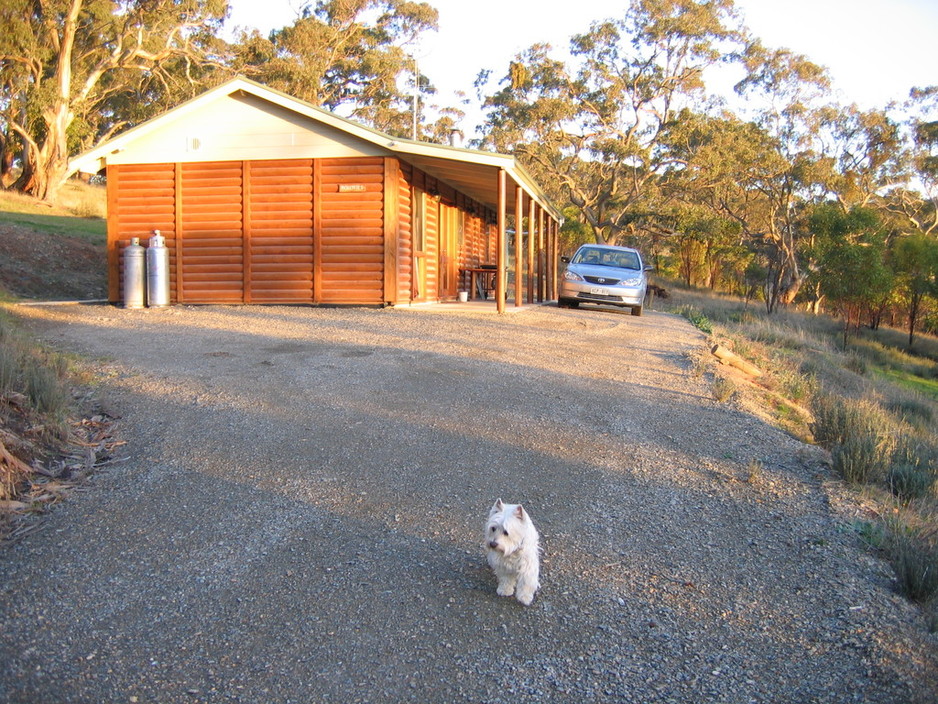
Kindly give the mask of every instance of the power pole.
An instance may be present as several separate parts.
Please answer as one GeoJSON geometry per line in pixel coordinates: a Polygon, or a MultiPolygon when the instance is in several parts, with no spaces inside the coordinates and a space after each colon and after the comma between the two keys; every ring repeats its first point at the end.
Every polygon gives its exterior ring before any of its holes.
{"type": "Polygon", "coordinates": [[[419,99],[419,90],[420,76],[416,57],[413,57],[414,67],[414,83],[412,117],[412,139],[417,142],[418,136],[418,121],[419,99]]]}

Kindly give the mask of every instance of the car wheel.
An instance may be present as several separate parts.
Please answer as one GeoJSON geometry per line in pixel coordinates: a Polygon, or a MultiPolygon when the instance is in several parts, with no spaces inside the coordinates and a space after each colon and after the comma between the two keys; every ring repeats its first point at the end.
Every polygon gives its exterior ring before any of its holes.
{"type": "Polygon", "coordinates": [[[631,315],[636,316],[641,316],[643,312],[643,306],[635,306],[631,308],[631,315]]]}
{"type": "Polygon", "coordinates": [[[563,298],[558,300],[558,307],[563,308],[578,308],[579,302],[575,300],[563,298]]]}

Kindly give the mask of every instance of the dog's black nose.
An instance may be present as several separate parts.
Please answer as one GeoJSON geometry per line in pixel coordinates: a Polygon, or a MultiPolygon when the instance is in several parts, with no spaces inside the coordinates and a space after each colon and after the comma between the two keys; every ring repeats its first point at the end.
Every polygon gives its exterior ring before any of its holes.
{"type": "Polygon", "coordinates": [[[490,548],[495,549],[499,546],[498,545],[496,541],[490,541],[489,546],[490,548]]]}

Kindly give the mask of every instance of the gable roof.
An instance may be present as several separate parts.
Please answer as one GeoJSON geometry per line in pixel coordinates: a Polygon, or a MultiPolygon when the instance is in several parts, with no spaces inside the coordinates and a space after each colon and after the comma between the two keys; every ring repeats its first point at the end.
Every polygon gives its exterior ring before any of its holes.
{"type": "MultiPolygon", "coordinates": [[[[563,215],[548,199],[541,188],[511,155],[445,146],[394,137],[346,119],[306,102],[243,77],[236,77],[75,157],[70,163],[70,170],[95,173],[107,166],[108,159],[171,122],[182,120],[213,103],[233,97],[251,97],[344,133],[389,155],[394,155],[449,185],[493,210],[498,206],[497,174],[499,169],[504,169],[508,177],[555,219],[562,222],[563,215]]],[[[514,189],[509,188],[507,198],[509,207],[514,203],[514,189]]]]}

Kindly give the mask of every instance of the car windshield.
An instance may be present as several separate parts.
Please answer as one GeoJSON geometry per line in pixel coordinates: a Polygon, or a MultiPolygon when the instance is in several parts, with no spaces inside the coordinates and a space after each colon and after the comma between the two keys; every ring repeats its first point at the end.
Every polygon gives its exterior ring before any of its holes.
{"type": "Polygon", "coordinates": [[[583,247],[576,254],[571,263],[576,264],[586,264],[615,267],[624,269],[641,270],[640,261],[637,252],[615,250],[598,247],[583,247]]]}

